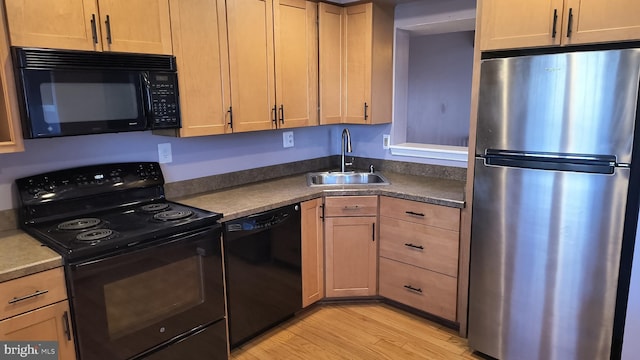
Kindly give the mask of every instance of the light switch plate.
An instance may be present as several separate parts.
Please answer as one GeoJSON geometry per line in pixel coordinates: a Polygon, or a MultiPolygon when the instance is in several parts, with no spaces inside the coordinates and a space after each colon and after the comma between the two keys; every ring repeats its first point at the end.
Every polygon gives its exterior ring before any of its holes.
{"type": "Polygon", "coordinates": [[[172,161],[172,155],[171,144],[169,143],[160,143],[162,144],[158,144],[158,153],[159,163],[171,163],[172,161]]]}
{"type": "Polygon", "coordinates": [[[293,131],[285,131],[287,132],[283,132],[283,147],[286,148],[293,147],[294,145],[294,136],[293,131]]]}

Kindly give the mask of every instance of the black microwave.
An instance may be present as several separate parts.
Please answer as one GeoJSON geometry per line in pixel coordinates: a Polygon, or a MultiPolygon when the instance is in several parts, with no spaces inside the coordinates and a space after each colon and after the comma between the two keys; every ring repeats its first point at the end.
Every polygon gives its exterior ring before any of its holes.
{"type": "Polygon", "coordinates": [[[22,120],[24,138],[30,139],[76,135],[174,128],[181,126],[177,75],[175,57],[166,55],[156,55],[74,51],[13,47],[12,51],[22,120]]]}

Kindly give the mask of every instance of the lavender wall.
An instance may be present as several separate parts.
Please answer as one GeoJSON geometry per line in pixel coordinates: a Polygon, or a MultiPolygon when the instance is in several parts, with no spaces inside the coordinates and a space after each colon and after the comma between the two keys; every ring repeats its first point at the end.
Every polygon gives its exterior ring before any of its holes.
{"type": "Polygon", "coordinates": [[[267,131],[181,139],[153,135],[149,132],[91,135],[60,138],[25,140],[25,153],[0,154],[0,210],[15,208],[17,203],[13,182],[17,178],[65,168],[110,162],[141,161],[158,161],[157,144],[162,143],[171,143],[173,162],[161,165],[167,182],[172,182],[258,167],[327,156],[339,152],[339,144],[329,136],[336,132],[330,126],[293,129],[295,146],[291,148],[282,148],[282,131],[267,131]]]}
{"type": "Polygon", "coordinates": [[[473,47],[474,31],[469,31],[458,32],[421,36],[411,36],[410,41],[408,98],[407,103],[407,142],[460,146],[467,146],[471,97],[471,84],[473,65],[473,47]]]}

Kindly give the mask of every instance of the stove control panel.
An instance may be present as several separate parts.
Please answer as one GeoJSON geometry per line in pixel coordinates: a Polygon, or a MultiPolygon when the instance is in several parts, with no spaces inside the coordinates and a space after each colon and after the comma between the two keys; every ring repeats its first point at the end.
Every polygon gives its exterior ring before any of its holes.
{"type": "Polygon", "coordinates": [[[60,200],[72,199],[129,189],[160,187],[165,183],[160,166],[157,162],[139,162],[137,163],[128,163],[106,164],[68,169],[17,179],[16,183],[22,203],[26,205],[35,205],[60,200]]]}

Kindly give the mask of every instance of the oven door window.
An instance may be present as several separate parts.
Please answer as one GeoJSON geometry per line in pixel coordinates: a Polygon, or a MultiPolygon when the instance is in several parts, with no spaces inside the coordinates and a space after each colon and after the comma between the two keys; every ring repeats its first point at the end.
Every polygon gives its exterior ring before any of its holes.
{"type": "Polygon", "coordinates": [[[31,137],[47,137],[133,130],[142,130],[146,128],[143,88],[139,72],[131,71],[77,71],[24,69],[21,74],[25,95],[25,105],[31,137]]]}
{"type": "Polygon", "coordinates": [[[121,359],[128,358],[200,326],[205,326],[224,317],[224,304],[222,266],[219,232],[206,231],[165,243],[97,261],[71,266],[72,306],[80,353],[82,359],[121,359]]]}

